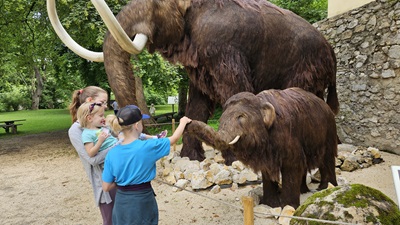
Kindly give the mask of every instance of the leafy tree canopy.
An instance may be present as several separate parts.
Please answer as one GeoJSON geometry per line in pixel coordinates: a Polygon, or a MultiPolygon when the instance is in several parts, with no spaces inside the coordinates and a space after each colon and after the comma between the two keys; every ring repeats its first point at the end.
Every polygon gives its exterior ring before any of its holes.
{"type": "Polygon", "coordinates": [[[327,14],[328,0],[271,0],[269,1],[281,7],[289,10],[292,11],[306,20],[311,23],[314,23],[326,18],[327,14]]]}
{"type": "MultiPolygon", "coordinates": [[[[81,58],[67,48],[61,41],[55,33],[48,18],[45,0],[0,0],[0,68],[0,74],[1,80],[0,85],[0,111],[6,108],[1,103],[2,99],[8,98],[8,104],[14,104],[10,107],[16,109],[15,103],[29,109],[35,100],[36,94],[40,94],[39,108],[67,107],[72,91],[88,85],[96,85],[110,91],[103,63],[91,62],[81,58]],[[20,93],[13,98],[4,93],[20,93]]],[[[84,47],[93,51],[102,51],[103,40],[107,29],[94,7],[90,1],[70,0],[57,0],[56,3],[58,15],[64,27],[75,41],[84,47]]],[[[152,102],[157,96],[164,100],[169,95],[176,95],[178,86],[187,85],[187,76],[182,67],[172,65],[167,62],[157,53],[152,55],[145,51],[134,58],[133,63],[135,74],[141,77],[143,82],[146,98],[153,96],[152,102]]],[[[271,0],[271,2],[296,13],[311,23],[318,21],[326,17],[327,0],[271,0]]],[[[106,0],[115,16],[130,0],[106,0]]]]}

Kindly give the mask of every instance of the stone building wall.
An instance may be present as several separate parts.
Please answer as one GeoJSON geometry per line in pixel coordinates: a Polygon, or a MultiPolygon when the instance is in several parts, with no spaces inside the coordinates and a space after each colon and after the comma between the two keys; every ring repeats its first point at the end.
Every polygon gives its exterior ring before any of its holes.
{"type": "Polygon", "coordinates": [[[340,105],[340,112],[337,116],[338,133],[342,143],[364,146],[373,146],[380,149],[400,154],[400,30],[400,0],[377,0],[368,4],[340,15],[319,22],[313,25],[322,32],[334,48],[337,59],[337,88],[340,105]]]}

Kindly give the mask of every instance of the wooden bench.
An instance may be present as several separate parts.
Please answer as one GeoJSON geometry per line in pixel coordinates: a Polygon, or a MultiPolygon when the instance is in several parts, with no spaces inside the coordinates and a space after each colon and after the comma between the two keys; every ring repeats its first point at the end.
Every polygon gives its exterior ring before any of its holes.
{"type": "Polygon", "coordinates": [[[0,121],[0,127],[4,128],[6,133],[10,133],[10,128],[12,134],[16,134],[17,132],[17,127],[24,124],[19,123],[21,124],[16,124],[15,122],[21,121],[25,121],[25,119],[20,119],[22,120],[14,120],[0,121]]]}
{"type": "Polygon", "coordinates": [[[9,133],[10,132],[10,128],[11,128],[11,132],[12,134],[16,134],[17,132],[17,126],[24,125],[22,124],[0,124],[0,126],[4,128],[6,133],[9,133]]]}
{"type": "Polygon", "coordinates": [[[168,120],[172,120],[175,113],[176,112],[169,112],[171,113],[166,113],[154,116],[151,118],[155,118],[153,119],[156,120],[156,121],[161,118],[166,118],[168,120]]]}

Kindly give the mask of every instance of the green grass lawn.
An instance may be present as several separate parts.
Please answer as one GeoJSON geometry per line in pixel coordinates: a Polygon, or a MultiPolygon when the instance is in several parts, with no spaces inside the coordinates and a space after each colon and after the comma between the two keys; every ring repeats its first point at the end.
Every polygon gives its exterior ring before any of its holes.
{"type": "MultiPolygon", "coordinates": [[[[0,112],[0,121],[9,120],[26,119],[26,121],[19,122],[24,125],[18,126],[18,135],[24,135],[55,131],[61,130],[68,129],[71,124],[71,118],[67,109],[47,109],[43,110],[24,110],[13,112],[0,112]]],[[[14,134],[6,134],[4,128],[0,130],[0,138],[9,137],[16,135],[14,134]]]]}
{"type": "MultiPolygon", "coordinates": [[[[158,115],[166,113],[172,112],[173,108],[172,109],[172,105],[155,105],[156,110],[155,113],[157,115],[158,115]]],[[[176,104],[174,107],[174,112],[176,113],[178,110],[178,108],[176,104]]]]}
{"type": "MultiPolygon", "coordinates": [[[[44,109],[42,110],[24,110],[13,112],[0,112],[0,121],[7,120],[12,120],[25,119],[26,121],[19,122],[24,125],[18,126],[18,134],[6,134],[4,129],[0,127],[0,139],[5,138],[12,137],[16,135],[26,135],[33,134],[63,130],[67,131],[72,124],[68,109],[44,109]]],[[[168,136],[172,135],[172,125],[170,124],[168,125],[152,126],[147,127],[147,132],[150,134],[156,134],[163,130],[168,130],[168,136]]],[[[172,112],[172,108],[171,105],[156,105],[156,115],[172,112]]],[[[216,129],[218,125],[218,120],[214,117],[209,121],[209,125],[210,125],[216,129]]],[[[106,115],[114,113],[110,109],[106,111],[106,115]]],[[[174,112],[178,111],[177,110],[177,106],[175,106],[174,112]]],[[[216,113],[216,117],[220,115],[219,113],[216,113]]],[[[178,123],[179,119],[174,122],[178,123]]],[[[165,121],[168,123],[169,121],[165,121]]]]}

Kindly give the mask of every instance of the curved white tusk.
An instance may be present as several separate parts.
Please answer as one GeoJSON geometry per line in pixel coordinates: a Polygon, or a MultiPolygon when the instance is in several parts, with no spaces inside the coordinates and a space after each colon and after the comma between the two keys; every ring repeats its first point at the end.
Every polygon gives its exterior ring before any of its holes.
{"type": "Polygon", "coordinates": [[[102,0],[91,0],[91,1],[99,13],[107,27],[120,46],[126,51],[132,54],[139,54],[143,49],[147,42],[148,38],[145,34],[136,34],[135,38],[133,42],[131,40],[121,26],[106,3],[102,0]]]}
{"type": "Polygon", "coordinates": [[[234,144],[239,140],[240,136],[239,135],[235,137],[234,140],[233,140],[228,144],[230,145],[234,144]]]}
{"type": "Polygon", "coordinates": [[[65,45],[74,52],[81,57],[92,61],[99,62],[103,62],[104,60],[103,53],[101,52],[94,52],[86,49],[81,46],[73,40],[63,27],[61,23],[57,14],[56,9],[55,0],[47,0],[47,9],[50,20],[53,27],[58,36],[65,45]]]}

